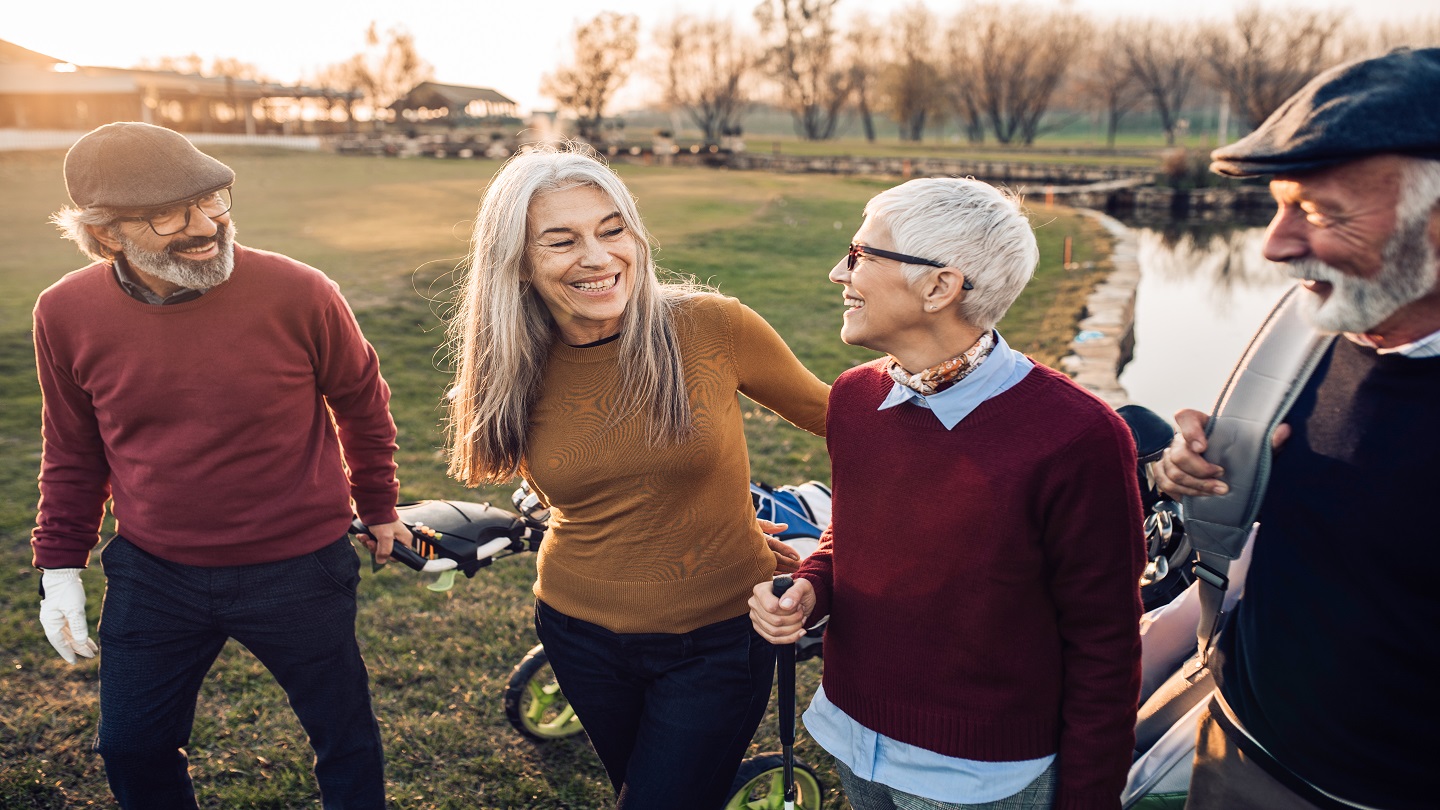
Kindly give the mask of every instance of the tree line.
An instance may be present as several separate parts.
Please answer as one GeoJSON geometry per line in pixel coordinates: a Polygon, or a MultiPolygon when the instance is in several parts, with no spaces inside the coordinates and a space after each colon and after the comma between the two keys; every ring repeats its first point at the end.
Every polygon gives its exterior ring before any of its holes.
{"type": "MultiPolygon", "coordinates": [[[[1360,24],[1338,9],[1240,9],[1229,20],[1204,22],[1151,19],[1100,20],[1068,8],[978,1],[945,18],[918,1],[879,19],[862,10],[841,20],[838,0],[762,0],[752,13],[753,27],[725,17],[682,14],[659,23],[649,34],[658,58],[644,60],[663,107],[684,114],[710,144],[741,128],[745,113],[760,102],[787,110],[798,136],[811,141],[833,138],[844,115],[857,116],[866,140],[876,141],[876,116],[884,115],[897,126],[901,141],[920,141],[927,130],[953,123],[969,142],[1029,145],[1048,127],[1046,113],[1058,108],[1100,117],[1112,148],[1122,119],[1141,110],[1154,113],[1171,145],[1183,125],[1182,111],[1199,86],[1218,92],[1241,124],[1253,128],[1312,76],[1333,64],[1402,47],[1440,46],[1440,17],[1400,24],[1360,24]]],[[[605,11],[575,28],[567,61],[545,76],[541,91],[576,116],[581,136],[595,138],[615,95],[631,76],[643,48],[639,18],[605,11]]]]}
{"type": "MultiPolygon", "coordinates": [[[[742,129],[746,114],[762,103],[788,111],[798,138],[818,141],[833,138],[846,118],[856,119],[866,140],[875,142],[881,116],[897,128],[900,141],[918,141],[949,126],[972,144],[1030,145],[1047,130],[1085,115],[1102,122],[1110,148],[1125,117],[1143,112],[1153,115],[1172,146],[1185,125],[1184,111],[1200,89],[1219,96],[1240,126],[1253,128],[1300,86],[1328,66],[1401,47],[1440,46],[1440,15],[1399,23],[1359,23],[1342,10],[1244,7],[1228,19],[1204,21],[1151,18],[1099,19],[1069,8],[978,0],[947,16],[918,1],[879,18],[862,8],[841,19],[840,0],[761,0],[745,22],[730,17],[679,14],[644,30],[638,16],[607,11],[576,25],[560,63],[543,77],[540,91],[575,116],[580,137],[600,141],[602,125],[620,89],[639,77],[655,86],[652,103],[686,118],[710,145],[742,129]]],[[[399,25],[382,31],[371,22],[359,53],[305,77],[305,84],[332,93],[329,104],[345,120],[394,118],[388,107],[416,84],[433,77],[433,67],[420,56],[413,35],[399,25]]],[[[145,67],[267,81],[252,64],[220,58],[208,66],[193,56],[164,58],[145,67]]]]}

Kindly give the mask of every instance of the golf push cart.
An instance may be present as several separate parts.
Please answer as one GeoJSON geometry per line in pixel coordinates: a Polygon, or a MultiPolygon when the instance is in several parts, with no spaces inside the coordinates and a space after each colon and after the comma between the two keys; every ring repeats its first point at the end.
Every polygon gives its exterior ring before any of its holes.
{"type": "MultiPolygon", "coordinates": [[[[484,503],[443,500],[430,500],[398,505],[398,513],[413,535],[414,549],[395,544],[391,558],[416,571],[438,575],[429,590],[446,591],[453,587],[458,572],[469,578],[498,559],[537,550],[544,538],[549,514],[525,482],[512,495],[515,513],[484,503]]],[[[782,670],[782,721],[788,699],[789,734],[782,728],[786,751],[762,753],[742,761],[724,810],[762,810],[794,807],[819,810],[825,789],[812,766],[793,758],[793,662],[788,676],[782,670]]],[[[515,729],[533,742],[545,742],[581,734],[583,729],[550,670],[543,645],[535,645],[512,671],[504,696],[505,715],[515,729]]],[[[818,538],[829,521],[829,489],[814,481],[797,486],[772,487],[752,481],[751,496],[758,518],[789,525],[778,537],[806,557],[818,544],[818,538]]],[[[801,661],[820,656],[824,626],[816,626],[794,646],[793,661],[801,661]]],[[[351,526],[351,533],[363,533],[366,529],[358,520],[351,526]]]]}

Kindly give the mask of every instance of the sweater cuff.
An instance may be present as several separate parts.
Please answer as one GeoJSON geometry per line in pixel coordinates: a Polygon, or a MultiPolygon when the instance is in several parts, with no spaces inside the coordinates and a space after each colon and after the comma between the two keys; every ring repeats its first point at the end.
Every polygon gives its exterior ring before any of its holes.
{"type": "Polygon", "coordinates": [[[78,569],[88,569],[90,550],[60,549],[46,547],[42,549],[32,541],[32,567],[41,570],[53,570],[69,568],[78,569]]]}
{"type": "Polygon", "coordinates": [[[807,629],[811,627],[821,619],[829,615],[831,606],[830,593],[829,587],[822,580],[819,576],[801,571],[794,578],[803,578],[810,582],[816,596],[816,602],[814,608],[805,623],[807,629]]]}

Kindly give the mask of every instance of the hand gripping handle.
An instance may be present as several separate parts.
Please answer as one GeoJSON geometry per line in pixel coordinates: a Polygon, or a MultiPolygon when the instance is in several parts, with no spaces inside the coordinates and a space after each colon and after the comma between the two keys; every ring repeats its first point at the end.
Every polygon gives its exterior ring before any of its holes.
{"type": "MultiPolygon", "coordinates": [[[[412,549],[399,542],[395,542],[392,547],[391,557],[408,567],[416,571],[422,571],[427,561],[425,558],[412,549]]],[[[357,518],[352,523],[349,530],[350,534],[364,534],[374,537],[369,529],[357,518]]]]}

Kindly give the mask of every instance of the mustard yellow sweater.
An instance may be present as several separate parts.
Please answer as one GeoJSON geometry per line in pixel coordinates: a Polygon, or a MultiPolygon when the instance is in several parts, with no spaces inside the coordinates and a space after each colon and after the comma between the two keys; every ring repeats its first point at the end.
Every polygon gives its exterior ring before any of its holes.
{"type": "Polygon", "coordinates": [[[828,386],[803,367],[779,336],[760,316],[733,298],[705,294],[682,306],[676,320],[686,383],[692,404],[694,433],[684,444],[649,446],[643,420],[635,417],[613,425],[609,418],[618,398],[619,340],[586,349],[555,341],[550,350],[540,399],[533,409],[522,472],[552,510],[549,534],[539,553],[536,595],[560,612],[620,633],[680,633],[747,613],[746,600],[755,583],[770,578],[777,562],[757,526],[748,490],[749,467],[737,390],[817,436],[824,433],[828,386]]]}

